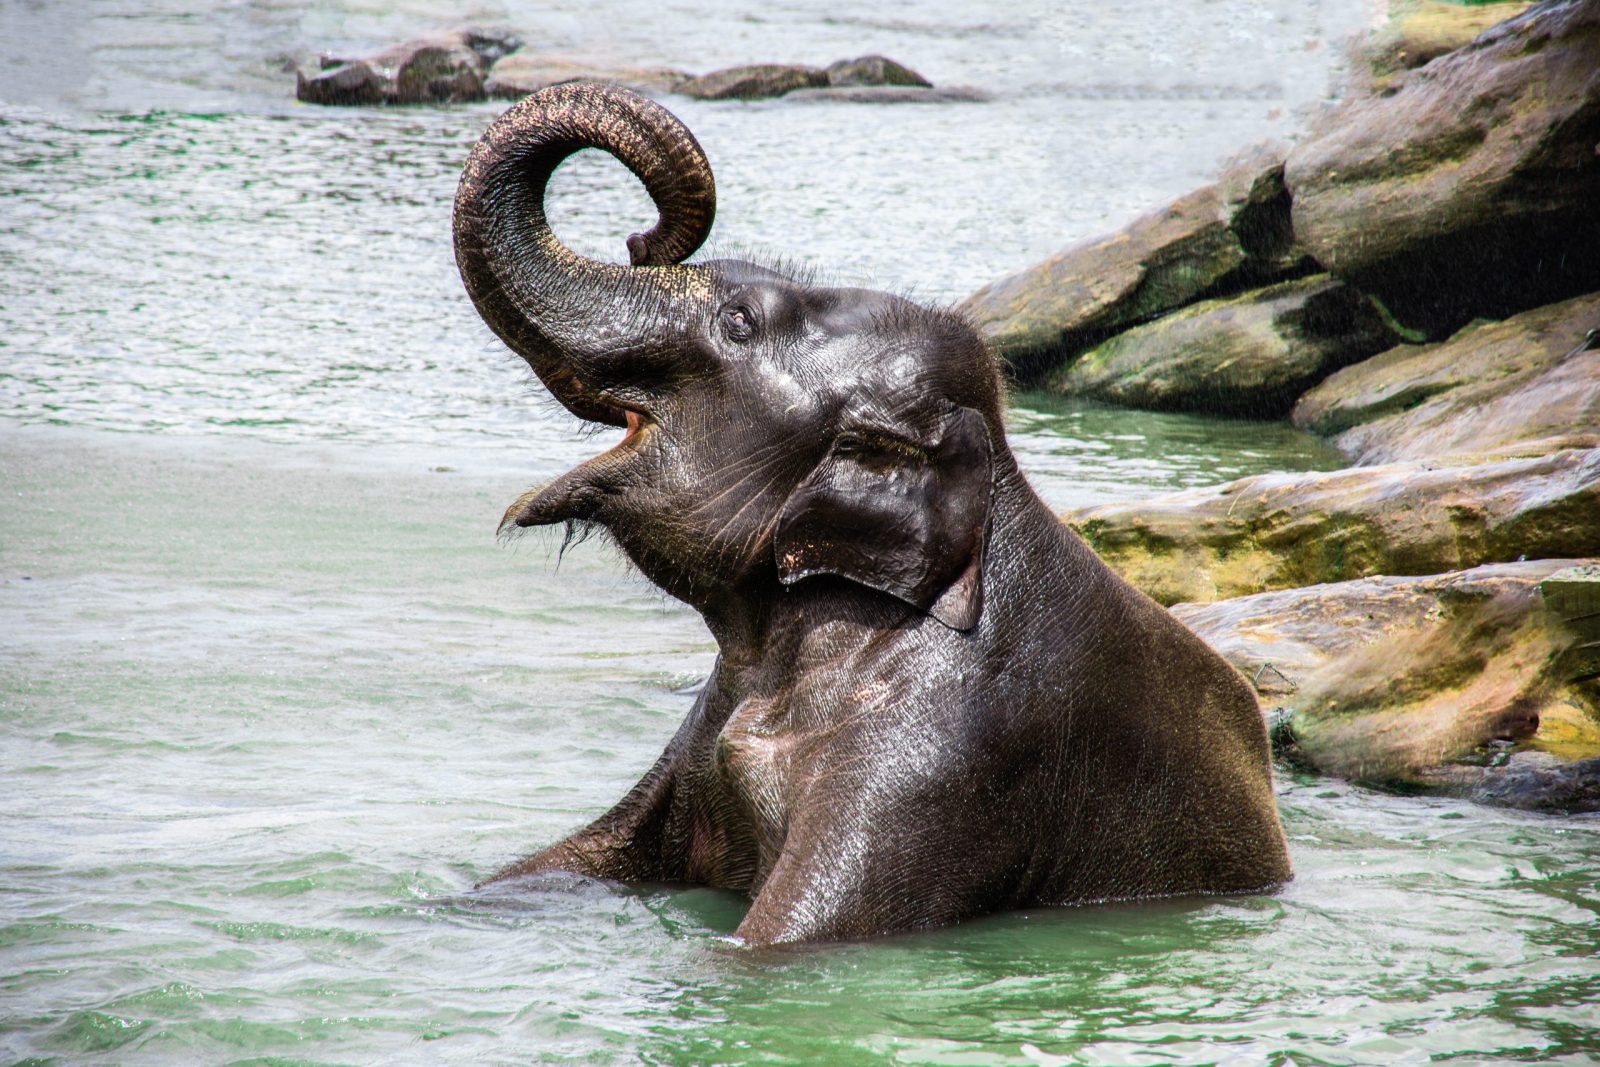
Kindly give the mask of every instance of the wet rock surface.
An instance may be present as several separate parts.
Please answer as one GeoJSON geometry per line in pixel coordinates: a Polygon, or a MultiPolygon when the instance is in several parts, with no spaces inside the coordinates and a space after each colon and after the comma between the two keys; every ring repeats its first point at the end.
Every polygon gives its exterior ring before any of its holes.
{"type": "Polygon", "coordinates": [[[1045,380],[1045,388],[1067,395],[1088,396],[1116,404],[1155,410],[1180,410],[1263,418],[1286,415],[1301,393],[1334,371],[1388,348],[1398,339],[1363,294],[1326,275],[1318,275],[1226,298],[1200,302],[1112,336],[1045,380]]]}
{"type": "Polygon", "coordinates": [[[879,55],[868,55],[849,60],[841,60],[829,65],[825,71],[829,85],[835,87],[902,86],[931,88],[933,84],[913,70],[887,57],[879,55]]]}
{"type": "Polygon", "coordinates": [[[1522,807],[1596,810],[1600,805],[1595,783],[1600,760],[1600,696],[1595,677],[1579,673],[1566,653],[1584,640],[1560,614],[1547,607],[1541,583],[1572,568],[1570,560],[1490,565],[1426,578],[1376,577],[1175,608],[1172,612],[1251,679],[1274,726],[1275,747],[1286,757],[1317,771],[1379,786],[1438,791],[1522,807]]]}
{"type": "Polygon", "coordinates": [[[691,78],[680,85],[677,91],[693,98],[711,100],[737,99],[748,100],[780,96],[795,90],[829,85],[828,73],[824,69],[802,65],[782,64],[753,64],[728,68],[691,78]]]}
{"type": "Polygon", "coordinates": [[[1131,504],[1112,504],[1070,512],[1063,516],[1116,571],[1160,603],[1199,602],[1378,575],[1427,575],[1527,557],[1543,559],[1600,555],[1600,447],[1490,463],[1453,466],[1408,462],[1327,472],[1262,475],[1131,504]]]}
{"type": "Polygon", "coordinates": [[[416,104],[465,102],[483,98],[484,80],[490,64],[520,47],[520,39],[514,35],[469,27],[427,38],[406,42],[362,58],[322,57],[319,73],[297,72],[297,98],[305,102],[328,105],[416,104]]]}
{"type": "Polygon", "coordinates": [[[1590,340],[1589,331],[1600,328],[1600,293],[1592,293],[1497,322],[1472,325],[1441,344],[1400,346],[1335,374],[1300,398],[1291,416],[1296,425],[1332,437],[1334,444],[1358,463],[1370,464],[1464,453],[1538,453],[1560,447],[1593,446],[1600,437],[1600,336],[1590,340]]]}
{"type": "Polygon", "coordinates": [[[870,55],[838,61],[824,68],[798,64],[752,64],[727,68],[700,75],[666,67],[642,67],[588,60],[582,57],[522,51],[522,40],[513,33],[468,28],[407,42],[364,57],[321,56],[319,71],[297,73],[297,97],[304,102],[327,105],[360,105],[458,103],[493,97],[511,100],[552,85],[575,81],[593,81],[621,85],[649,95],[676,93],[707,100],[759,100],[810,90],[814,101],[877,103],[923,102],[930,103],[982,101],[988,95],[967,87],[936,88],[913,69],[882,55],[870,55]]]}
{"type": "Polygon", "coordinates": [[[1033,381],[1122,330],[1207,297],[1242,291],[1246,286],[1271,283],[1312,269],[1293,243],[1281,148],[1267,145],[1231,165],[1220,180],[1143,217],[1115,234],[1070,246],[1048,260],[982,288],[962,303],[961,308],[1020,380],[1033,381]]]}
{"type": "Polygon", "coordinates": [[[1295,235],[1324,267],[1380,297],[1404,324],[1437,339],[1475,317],[1500,317],[1600,288],[1600,153],[1600,6],[1589,0],[1546,0],[1415,71],[1400,75],[1380,95],[1352,97],[1328,113],[1288,155],[1286,170],[1295,235]]]}

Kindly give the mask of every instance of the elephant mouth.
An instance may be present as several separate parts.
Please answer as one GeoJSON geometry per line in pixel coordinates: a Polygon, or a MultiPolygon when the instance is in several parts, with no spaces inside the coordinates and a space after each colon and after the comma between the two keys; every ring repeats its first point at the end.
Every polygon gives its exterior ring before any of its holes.
{"type": "Polygon", "coordinates": [[[616,399],[603,390],[593,390],[576,377],[570,377],[559,391],[552,389],[552,394],[571,413],[586,421],[625,429],[624,436],[610,451],[629,443],[648,425],[652,425],[654,420],[642,406],[627,404],[616,399]]]}
{"type": "Polygon", "coordinates": [[[563,384],[567,388],[553,394],[569,411],[588,421],[624,428],[624,435],[609,448],[543,486],[524,492],[505,512],[497,529],[501,535],[512,529],[594,518],[601,505],[609,498],[620,495],[627,480],[622,468],[630,464],[655,423],[648,411],[622,403],[598,391],[590,391],[574,378],[563,384]]]}

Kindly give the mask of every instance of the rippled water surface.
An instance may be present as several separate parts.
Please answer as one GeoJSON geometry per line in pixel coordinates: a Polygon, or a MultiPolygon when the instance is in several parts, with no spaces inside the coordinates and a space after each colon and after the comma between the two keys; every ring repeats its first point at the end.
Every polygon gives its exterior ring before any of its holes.
{"type": "MultiPolygon", "coordinates": [[[[787,257],[834,277],[946,300],[1205,180],[1222,157],[1265,134],[1292,135],[1335,83],[1338,36],[1365,15],[1361,3],[922,6],[907,12],[838,3],[504,4],[334,0],[0,3],[0,782],[0,1063],[504,1063],[1331,1064],[1521,1061],[1588,1063],[1598,1054],[1600,848],[1594,819],[1537,817],[1282,777],[1279,794],[1299,876],[1274,897],[1042,911],[858,945],[753,955],[726,944],[744,903],[718,891],[561,882],[513,897],[472,893],[476,878],[592,817],[638,779],[686,711],[715,651],[696,616],[652,590],[596,541],[567,551],[542,534],[499,546],[493,523],[518,492],[598,450],[480,325],[453,274],[447,212],[462,156],[496,106],[353,111],[296,106],[284,58],[313,49],[363,50],[469,18],[518,26],[546,50],[699,69],[752,59],[826,60],[881,50],[944,82],[992,88],[993,103],[903,108],[671,101],[711,154],[721,196],[715,251],[787,257]]],[[[1055,506],[1127,499],[1264,470],[1332,465],[1321,446],[1279,426],[1131,413],[1023,394],[1010,412],[1013,448],[1055,506]]],[[[581,157],[558,174],[553,209],[561,233],[586,253],[614,258],[649,208],[613,163],[581,157]]]]}

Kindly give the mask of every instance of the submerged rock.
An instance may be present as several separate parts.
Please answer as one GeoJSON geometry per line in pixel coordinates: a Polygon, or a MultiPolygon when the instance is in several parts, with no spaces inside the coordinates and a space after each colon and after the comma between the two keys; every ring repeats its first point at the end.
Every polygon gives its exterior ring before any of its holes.
{"type": "Polygon", "coordinates": [[[1174,608],[1172,612],[1250,678],[1275,722],[1274,745],[1287,757],[1321,772],[1375,785],[1439,791],[1528,808],[1600,810],[1600,692],[1594,677],[1577,673],[1566,653],[1583,641],[1557,613],[1546,608],[1539,584],[1573,566],[1573,560],[1548,560],[1492,565],[1426,578],[1377,577],[1174,608]]]}
{"type": "Polygon", "coordinates": [[[1475,317],[1501,317],[1600,287],[1600,91],[1600,5],[1588,0],[1547,0],[1484,33],[1467,46],[1397,78],[1382,96],[1354,96],[1329,112],[1288,155],[1286,169],[1295,235],[1325,268],[1381,298],[1401,322],[1432,337],[1442,336],[1475,317]]]}
{"type": "Polygon", "coordinates": [[[490,68],[485,86],[488,95],[503,98],[518,98],[552,85],[575,81],[594,81],[620,85],[645,93],[672,93],[693,77],[686,72],[668,68],[620,68],[586,63],[569,57],[515,52],[500,59],[490,68]]]}
{"type": "Polygon", "coordinates": [[[555,84],[576,81],[594,81],[620,85],[645,93],[680,93],[702,99],[762,99],[807,89],[819,94],[812,99],[858,102],[943,102],[987,99],[986,95],[968,88],[937,89],[915,71],[879,54],[835,62],[825,69],[797,64],[760,64],[731,67],[698,76],[673,68],[613,66],[569,56],[520,52],[521,40],[512,34],[469,28],[400,44],[368,57],[322,56],[319,73],[297,72],[297,96],[304,101],[322,104],[446,103],[482,99],[485,95],[513,99],[555,84]]]}
{"type": "Polygon", "coordinates": [[[889,58],[879,55],[869,55],[850,60],[840,60],[826,67],[827,83],[835,87],[907,86],[928,88],[933,84],[916,72],[889,58]]]}
{"type": "Polygon", "coordinates": [[[857,102],[929,102],[971,98],[972,89],[937,94],[928,80],[904,65],[881,55],[870,55],[835,62],[824,69],[799,64],[760,64],[730,67],[689,79],[674,90],[699,99],[763,99],[799,92],[813,92],[811,99],[857,102]]]}
{"type": "Polygon", "coordinates": [[[1382,351],[1399,340],[1363,295],[1324,274],[1255,290],[1236,297],[1200,302],[1117,334],[1045,380],[1045,387],[1058,393],[1093,397],[1119,405],[1158,410],[1178,410],[1267,418],[1285,416],[1301,393],[1335,370],[1382,351]]]}
{"type": "Polygon", "coordinates": [[[1593,293],[1496,322],[1471,325],[1444,342],[1431,345],[1403,345],[1334,374],[1299,400],[1291,416],[1296,425],[1332,437],[1335,445],[1362,465],[1461,453],[1541,453],[1557,447],[1600,445],[1600,349],[1585,346],[1590,329],[1600,328],[1600,293],[1593,293]]]}
{"type": "Polygon", "coordinates": [[[1121,576],[1161,603],[1204,602],[1273,590],[1381,575],[1428,575],[1528,556],[1543,558],[1600,556],[1600,448],[1475,465],[1442,468],[1414,461],[1325,472],[1261,475],[1130,504],[1105,505],[1069,512],[1063,516],[1121,576]]]}
{"type": "Polygon", "coordinates": [[[483,82],[489,63],[514,50],[521,43],[514,35],[468,28],[432,37],[406,42],[364,58],[322,57],[322,71],[309,76],[303,71],[297,73],[297,98],[305,102],[329,105],[409,104],[461,102],[483,99],[483,82]]]}
{"type": "Polygon", "coordinates": [[[828,71],[815,67],[789,64],[755,64],[727,68],[688,79],[676,89],[683,94],[700,99],[760,99],[781,96],[793,90],[829,85],[828,71]]]}
{"type": "Polygon", "coordinates": [[[1222,179],[1141,218],[1115,234],[1070,246],[1051,258],[980,289],[960,307],[1021,380],[1032,381],[1121,330],[1202,299],[1307,273],[1312,269],[1293,242],[1289,199],[1283,183],[1282,148],[1268,145],[1229,167],[1222,179]]]}
{"type": "Polygon", "coordinates": [[[887,86],[854,86],[799,89],[785,94],[785,101],[883,104],[964,103],[986,102],[991,99],[989,94],[973,87],[955,86],[925,88],[891,85],[887,86]]]}

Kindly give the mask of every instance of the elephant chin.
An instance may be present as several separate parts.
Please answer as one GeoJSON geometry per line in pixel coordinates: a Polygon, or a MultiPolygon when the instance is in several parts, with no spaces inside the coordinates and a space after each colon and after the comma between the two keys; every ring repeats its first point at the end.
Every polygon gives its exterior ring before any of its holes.
{"type": "Polygon", "coordinates": [[[513,528],[524,528],[573,521],[603,520],[603,505],[622,494],[640,461],[640,448],[648,440],[653,424],[648,417],[632,410],[617,408],[626,431],[622,439],[607,451],[581,464],[545,485],[525,492],[505,510],[497,531],[502,534],[513,528]]]}

